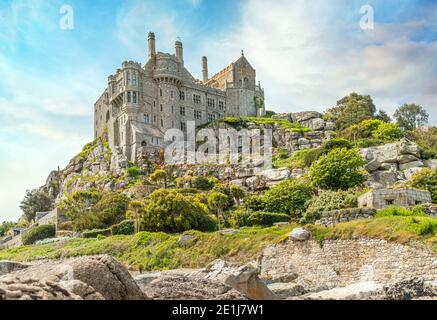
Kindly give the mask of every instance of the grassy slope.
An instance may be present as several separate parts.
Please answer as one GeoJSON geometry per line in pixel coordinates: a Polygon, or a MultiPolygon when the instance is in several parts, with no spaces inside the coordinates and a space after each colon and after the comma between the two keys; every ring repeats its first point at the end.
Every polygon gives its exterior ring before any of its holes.
{"type": "MultiPolygon", "coordinates": [[[[141,268],[145,270],[202,267],[217,258],[223,258],[242,263],[255,259],[261,251],[264,246],[283,241],[294,225],[284,227],[258,228],[242,228],[240,233],[232,235],[224,235],[216,233],[209,233],[191,232],[194,236],[194,243],[181,247],[177,242],[179,236],[162,233],[154,233],[142,232],[134,236],[116,236],[100,239],[74,239],[65,242],[34,246],[28,246],[0,251],[0,260],[5,259],[22,261],[49,258],[53,259],[65,257],[106,253],[135,268],[141,268]]],[[[407,217],[395,216],[353,221],[339,224],[334,227],[307,226],[313,233],[313,237],[323,242],[323,239],[349,239],[355,236],[363,236],[371,238],[381,238],[402,243],[407,243],[411,241],[420,241],[433,248],[437,253],[437,219],[428,217],[407,217]]]]}

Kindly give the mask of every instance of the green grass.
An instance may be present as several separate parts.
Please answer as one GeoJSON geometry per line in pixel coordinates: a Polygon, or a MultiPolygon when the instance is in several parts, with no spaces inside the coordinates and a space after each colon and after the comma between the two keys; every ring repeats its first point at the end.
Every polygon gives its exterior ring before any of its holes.
{"type": "MultiPolygon", "coordinates": [[[[257,258],[264,247],[281,242],[286,239],[288,234],[297,224],[283,227],[254,228],[242,228],[239,233],[231,235],[223,235],[216,232],[212,233],[190,232],[195,238],[190,245],[182,246],[177,243],[179,235],[173,234],[142,232],[133,236],[120,235],[96,239],[89,239],[77,238],[60,243],[26,246],[0,251],[0,260],[10,260],[25,261],[41,259],[54,259],[86,255],[101,254],[110,254],[122,262],[134,268],[148,270],[156,270],[182,268],[194,268],[203,267],[210,262],[218,258],[223,258],[240,263],[246,263],[257,258]]],[[[433,248],[437,254],[437,218],[420,216],[383,216],[370,219],[357,220],[330,227],[311,225],[306,226],[312,233],[314,239],[322,243],[328,239],[351,239],[355,237],[360,237],[384,239],[405,244],[418,241],[433,248]]]]}

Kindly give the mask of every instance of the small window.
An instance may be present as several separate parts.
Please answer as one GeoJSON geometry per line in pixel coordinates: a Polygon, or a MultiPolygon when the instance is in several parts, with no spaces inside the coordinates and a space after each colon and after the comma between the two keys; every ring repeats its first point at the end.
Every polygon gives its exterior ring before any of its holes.
{"type": "Polygon", "coordinates": [[[198,95],[194,94],[193,97],[193,101],[195,104],[199,104],[201,103],[201,99],[200,95],[198,95]]]}
{"type": "Polygon", "coordinates": [[[141,143],[142,148],[143,147],[146,147],[147,145],[147,143],[144,139],[141,143]]]}
{"type": "Polygon", "coordinates": [[[133,86],[137,86],[137,76],[135,71],[133,71],[132,74],[132,84],[133,86]]]}
{"type": "Polygon", "coordinates": [[[180,115],[185,116],[185,108],[186,107],[182,106],[180,108],[180,115]]]}
{"type": "Polygon", "coordinates": [[[128,91],[127,94],[127,102],[130,103],[131,103],[131,91],[128,91]]]}
{"type": "Polygon", "coordinates": [[[126,83],[128,86],[131,82],[131,78],[130,73],[128,70],[126,73],[126,83]]]}
{"type": "Polygon", "coordinates": [[[185,132],[186,130],[186,123],[185,122],[181,122],[180,124],[181,126],[181,130],[185,132]]]}
{"type": "Polygon", "coordinates": [[[160,111],[163,112],[163,106],[164,105],[160,104],[160,111]]]}
{"type": "Polygon", "coordinates": [[[386,205],[393,205],[394,204],[394,200],[386,200],[386,205]]]}
{"type": "Polygon", "coordinates": [[[163,127],[164,126],[163,119],[160,120],[161,127],[163,127]]]}
{"type": "Polygon", "coordinates": [[[420,201],[415,201],[415,205],[419,205],[423,203],[420,201]]]}
{"type": "Polygon", "coordinates": [[[137,103],[137,93],[135,90],[133,93],[133,103],[137,103]]]}
{"type": "Polygon", "coordinates": [[[171,98],[173,98],[173,91],[171,91],[171,98]]]}
{"type": "Polygon", "coordinates": [[[163,94],[162,89],[160,89],[160,96],[164,95],[163,94]]]}
{"type": "Polygon", "coordinates": [[[179,92],[180,100],[185,100],[185,92],[184,91],[181,91],[179,92]]]}
{"type": "Polygon", "coordinates": [[[149,114],[144,114],[144,121],[147,125],[148,124],[150,123],[150,119],[149,114]]]}

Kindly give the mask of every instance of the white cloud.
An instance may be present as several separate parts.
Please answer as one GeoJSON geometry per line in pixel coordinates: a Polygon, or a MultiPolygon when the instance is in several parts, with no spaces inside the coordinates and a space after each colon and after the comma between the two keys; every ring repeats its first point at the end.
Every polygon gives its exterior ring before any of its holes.
{"type": "Polygon", "coordinates": [[[437,42],[430,43],[411,40],[416,33],[429,24],[428,20],[421,18],[394,24],[376,22],[374,30],[363,31],[359,27],[359,6],[355,7],[348,1],[338,1],[336,6],[327,1],[277,1],[273,2],[247,1],[242,9],[241,24],[234,27],[234,33],[222,35],[222,40],[215,44],[205,43],[210,60],[219,60],[223,57],[233,57],[239,49],[244,48],[246,56],[256,69],[258,78],[265,87],[267,105],[279,111],[297,111],[312,109],[322,110],[333,105],[342,96],[354,91],[371,95],[379,107],[393,113],[396,107],[406,102],[421,103],[430,113],[433,123],[437,123],[436,72],[437,42]],[[357,14],[356,22],[345,19],[355,10],[357,14]]]}

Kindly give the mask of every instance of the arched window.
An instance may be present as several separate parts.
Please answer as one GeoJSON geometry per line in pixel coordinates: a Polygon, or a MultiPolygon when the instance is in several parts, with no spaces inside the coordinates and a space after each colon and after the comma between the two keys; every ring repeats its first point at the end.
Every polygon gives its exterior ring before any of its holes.
{"type": "Polygon", "coordinates": [[[110,114],[109,109],[106,114],[106,122],[108,122],[110,117],[110,114]]]}
{"type": "Polygon", "coordinates": [[[239,87],[242,87],[242,80],[240,78],[239,83],[239,87]]]}

